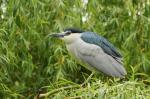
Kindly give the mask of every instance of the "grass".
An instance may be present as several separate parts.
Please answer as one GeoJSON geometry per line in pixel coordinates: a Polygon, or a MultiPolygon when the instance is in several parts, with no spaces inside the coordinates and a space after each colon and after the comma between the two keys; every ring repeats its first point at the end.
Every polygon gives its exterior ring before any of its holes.
{"type": "MultiPolygon", "coordinates": [[[[65,98],[68,99],[75,98],[80,99],[99,98],[106,99],[110,98],[135,99],[149,99],[150,87],[149,88],[150,80],[150,49],[150,27],[150,0],[144,0],[101,0],[97,1],[93,0],[89,0],[88,4],[83,4],[81,0],[72,1],[58,0],[53,1],[51,0],[6,0],[6,12],[1,7],[0,12],[0,16],[5,16],[0,18],[0,89],[0,97],[3,99],[21,99],[32,98],[40,94],[39,97],[59,99],[65,98]],[[69,56],[67,51],[63,42],[55,39],[48,38],[47,35],[53,33],[62,31],[65,27],[75,27],[94,32],[105,37],[117,47],[123,55],[124,65],[128,73],[125,79],[121,80],[117,80],[106,76],[102,74],[95,74],[89,82],[85,86],[81,87],[80,84],[84,82],[91,72],[87,70],[78,64],[69,56]],[[88,19],[83,21],[83,17],[88,19]]],[[[5,2],[0,1],[1,5],[5,2]]]]}
{"type": "Polygon", "coordinates": [[[63,79],[63,83],[62,85],[61,83],[62,81],[58,82],[58,85],[54,86],[55,88],[55,89],[50,86],[45,86],[48,88],[48,92],[39,94],[39,97],[62,99],[91,99],[95,98],[102,99],[137,99],[148,99],[150,98],[149,95],[150,91],[149,86],[144,84],[145,83],[138,81],[140,82],[134,81],[113,81],[109,79],[105,82],[101,81],[102,80],[95,79],[95,81],[93,81],[90,83],[89,83],[84,87],[82,87],[78,84],[70,84],[67,82],[65,83],[63,79]]]}

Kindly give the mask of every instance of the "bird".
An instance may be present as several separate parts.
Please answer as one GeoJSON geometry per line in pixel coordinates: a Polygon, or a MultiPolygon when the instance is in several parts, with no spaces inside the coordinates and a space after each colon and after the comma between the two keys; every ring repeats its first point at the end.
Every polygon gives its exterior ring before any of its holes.
{"type": "Polygon", "coordinates": [[[119,51],[115,48],[113,44],[108,41],[108,40],[94,32],[88,31],[84,31],[80,29],[74,28],[68,28],[63,31],[64,32],[59,33],[49,34],[53,37],[61,39],[65,42],[66,47],[70,55],[80,64],[89,70],[94,72],[96,71],[101,72],[109,76],[117,78],[125,78],[126,73],[127,74],[126,70],[123,65],[122,60],[122,56],[119,51]]]}

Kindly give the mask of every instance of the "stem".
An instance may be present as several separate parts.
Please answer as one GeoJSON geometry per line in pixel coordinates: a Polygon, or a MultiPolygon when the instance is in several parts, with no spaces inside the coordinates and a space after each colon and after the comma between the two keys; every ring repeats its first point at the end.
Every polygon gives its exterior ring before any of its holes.
{"type": "Polygon", "coordinates": [[[88,82],[92,77],[92,76],[96,73],[93,71],[84,83],[81,84],[81,86],[84,86],[87,82],[88,84],[88,82]]]}
{"type": "Polygon", "coordinates": [[[82,86],[78,85],[76,85],[72,86],[62,87],[51,91],[43,94],[39,94],[38,97],[40,98],[49,96],[53,94],[62,90],[67,90],[73,88],[80,88],[82,86]]]}

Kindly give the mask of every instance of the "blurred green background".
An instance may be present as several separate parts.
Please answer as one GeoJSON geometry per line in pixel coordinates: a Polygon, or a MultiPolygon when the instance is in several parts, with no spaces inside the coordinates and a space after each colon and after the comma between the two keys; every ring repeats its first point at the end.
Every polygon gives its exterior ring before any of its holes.
{"type": "Polygon", "coordinates": [[[59,99],[108,99],[148,99],[150,95],[150,86],[149,88],[150,80],[150,0],[1,0],[0,3],[1,6],[0,11],[0,99],[26,99],[35,97],[39,92],[44,94],[40,97],[59,99]],[[123,55],[124,61],[124,65],[128,73],[125,79],[121,81],[115,80],[112,78],[99,74],[95,74],[86,86],[82,87],[78,86],[83,83],[90,74],[90,72],[75,62],[68,54],[64,44],[62,41],[57,40],[47,37],[48,34],[59,32],[68,27],[74,27],[89,31],[95,32],[105,37],[117,47],[123,55]]]}

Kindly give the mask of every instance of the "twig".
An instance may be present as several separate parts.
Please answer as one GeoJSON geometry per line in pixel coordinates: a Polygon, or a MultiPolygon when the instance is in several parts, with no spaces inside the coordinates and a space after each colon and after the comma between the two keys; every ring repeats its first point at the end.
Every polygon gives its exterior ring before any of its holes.
{"type": "Polygon", "coordinates": [[[86,81],[82,83],[81,86],[83,86],[88,83],[88,82],[92,77],[95,73],[94,70],[87,79],[88,80],[84,80],[86,81]]]}
{"type": "Polygon", "coordinates": [[[40,98],[49,96],[53,94],[62,90],[67,90],[73,88],[80,88],[82,86],[78,85],[76,85],[72,86],[62,87],[51,91],[43,94],[39,94],[38,97],[40,98]]]}

